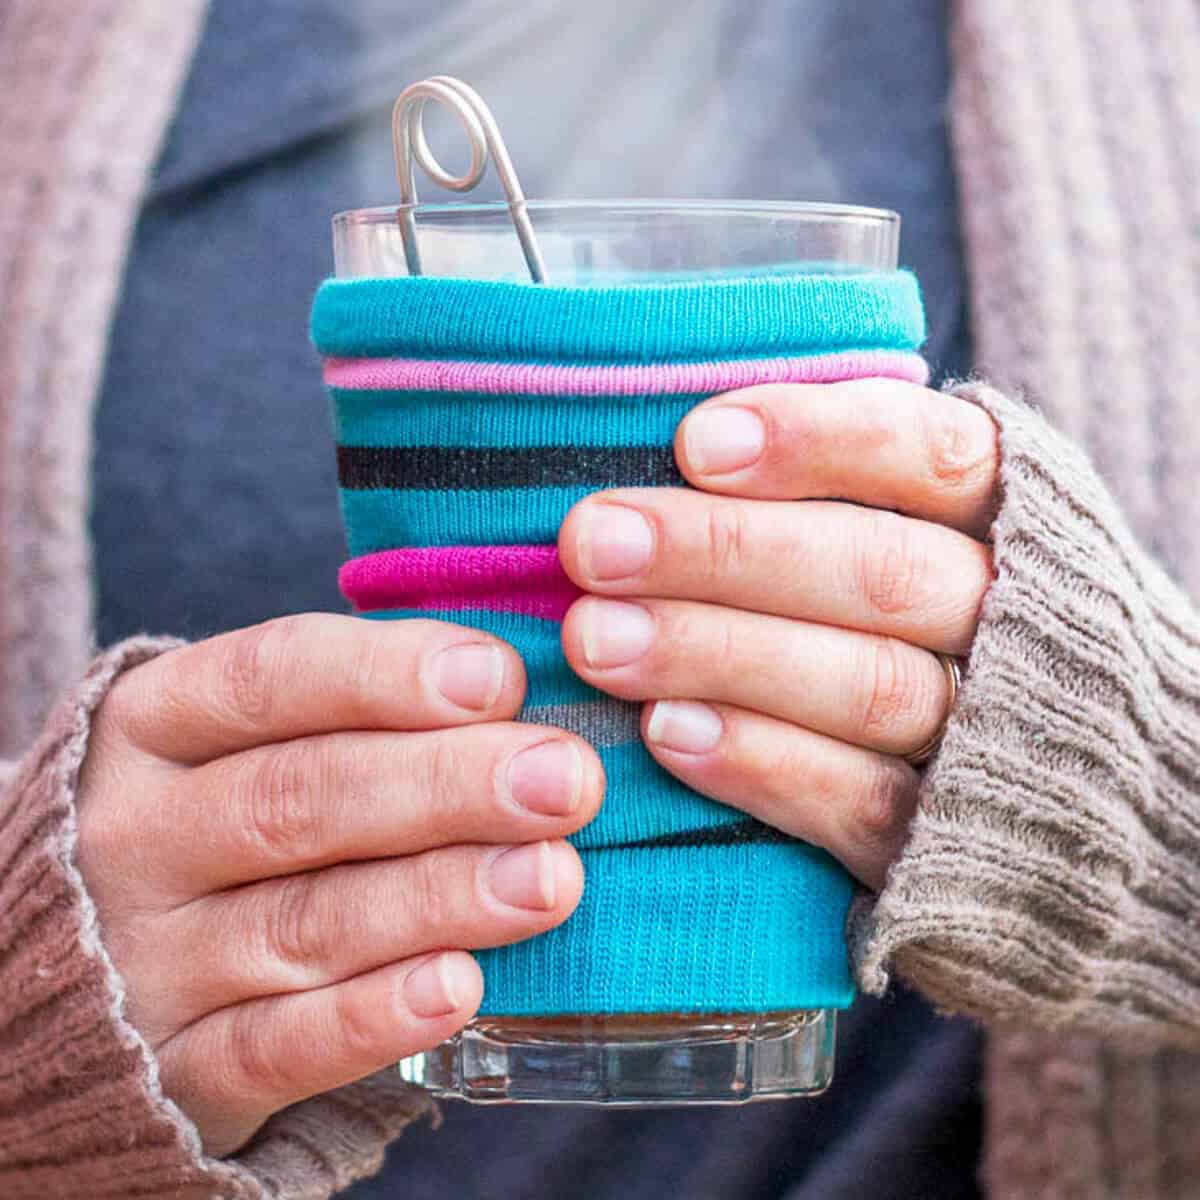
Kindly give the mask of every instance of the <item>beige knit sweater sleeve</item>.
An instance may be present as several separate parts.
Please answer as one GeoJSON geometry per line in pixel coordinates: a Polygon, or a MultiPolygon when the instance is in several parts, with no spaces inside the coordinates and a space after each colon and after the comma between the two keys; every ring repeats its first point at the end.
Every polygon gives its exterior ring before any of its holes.
{"type": "Polygon", "coordinates": [[[954,389],[990,412],[1000,430],[1002,504],[992,531],[995,568],[966,675],[939,754],[928,770],[908,844],[875,905],[864,904],[851,923],[860,981],[867,992],[882,992],[892,966],[940,1005],[994,1022],[1148,1035],[1200,1046],[1200,613],[1136,544],[1113,500],[1081,452],[1027,407],[977,383],[954,389]]]}

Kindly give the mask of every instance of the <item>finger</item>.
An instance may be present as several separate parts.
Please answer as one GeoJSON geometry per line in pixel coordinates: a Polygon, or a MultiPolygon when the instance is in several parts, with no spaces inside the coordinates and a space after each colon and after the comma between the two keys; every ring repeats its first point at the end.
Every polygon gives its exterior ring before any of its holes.
{"type": "Polygon", "coordinates": [[[571,607],[563,624],[563,646],[572,668],[593,686],[627,700],[668,699],[706,699],[755,710],[847,742],[888,753],[905,754],[925,745],[941,726],[951,699],[947,675],[936,656],[896,639],[694,602],[649,600],[634,602],[585,596],[571,607]]]}
{"type": "Polygon", "coordinates": [[[886,635],[944,653],[964,655],[973,640],[980,604],[992,577],[991,557],[985,545],[943,526],[856,505],[822,501],[784,502],[735,499],[683,489],[660,488],[608,492],[584,499],[571,510],[560,532],[559,551],[566,572],[583,590],[598,593],[695,600],[886,635]]]}
{"type": "Polygon", "coordinates": [[[157,1018],[176,1028],[204,1013],[255,997],[320,988],[391,961],[443,947],[478,949],[522,940],[560,924],[575,909],[583,890],[583,868],[575,848],[558,839],[514,846],[459,845],[403,858],[339,866],[270,880],[199,899],[154,919],[152,935],[143,929],[122,952],[122,969],[139,979],[141,996],[154,995],[157,1018]],[[173,947],[169,962],[158,963],[153,957],[164,943],[173,947]]]}
{"type": "Polygon", "coordinates": [[[827,850],[864,884],[876,890],[882,887],[888,867],[901,853],[916,804],[919,775],[900,759],[855,747],[775,719],[740,709],[684,701],[647,704],[642,727],[645,744],[658,762],[688,786],[718,801],[737,807],[767,824],[827,850]]]}
{"type": "Polygon", "coordinates": [[[204,1132],[204,1150],[219,1158],[240,1148],[272,1112],[346,1084],[442,1043],[465,1025],[478,1008],[484,991],[480,966],[467,953],[452,951],[394,963],[339,984],[300,994],[272,997],[216,1012],[176,1036],[156,1051],[164,1090],[204,1132]]]}
{"type": "Polygon", "coordinates": [[[447,623],[423,620],[381,621],[327,614],[307,614],[273,620],[171,651],[121,676],[102,709],[135,745],[151,753],[182,763],[198,763],[245,748],[326,732],[351,729],[423,730],[513,716],[524,694],[524,669],[514,649],[490,635],[447,623]]]}
{"type": "Polygon", "coordinates": [[[824,385],[777,384],[754,387],[718,396],[695,408],[679,426],[674,444],[680,468],[693,485],[710,491],[767,499],[845,499],[950,526],[982,539],[995,516],[999,460],[996,426],[982,408],[955,396],[895,380],[865,379],[824,385]]]}
{"type": "Polygon", "coordinates": [[[138,828],[163,849],[149,866],[149,882],[165,896],[180,901],[231,886],[346,861],[397,857],[459,842],[496,843],[566,836],[593,819],[603,794],[605,772],[594,750],[582,739],[544,727],[514,723],[497,723],[454,730],[401,734],[375,732],[330,734],[255,748],[174,774],[152,807],[135,801],[111,814],[111,836],[129,842],[138,828]]]}

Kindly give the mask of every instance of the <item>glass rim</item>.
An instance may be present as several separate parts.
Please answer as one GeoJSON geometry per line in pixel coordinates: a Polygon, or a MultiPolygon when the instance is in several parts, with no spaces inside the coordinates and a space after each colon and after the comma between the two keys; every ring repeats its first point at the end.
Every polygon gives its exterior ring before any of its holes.
{"type": "MultiPolygon", "coordinates": [[[[552,200],[526,200],[523,207],[533,214],[563,211],[577,214],[615,212],[708,212],[731,215],[750,215],[793,216],[806,219],[849,220],[891,226],[900,225],[900,214],[893,210],[875,207],[821,202],[639,198],[608,200],[586,199],[552,200]]],[[[409,211],[414,215],[490,215],[510,212],[510,205],[505,201],[451,201],[364,207],[339,211],[331,218],[334,225],[357,225],[393,222],[397,213],[409,211]]]]}

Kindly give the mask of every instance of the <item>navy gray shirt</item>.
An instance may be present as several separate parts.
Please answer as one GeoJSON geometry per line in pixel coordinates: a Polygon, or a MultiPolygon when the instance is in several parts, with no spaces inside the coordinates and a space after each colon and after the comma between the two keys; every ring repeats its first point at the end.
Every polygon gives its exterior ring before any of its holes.
{"type": "MultiPolygon", "coordinates": [[[[839,201],[895,208],[903,214],[902,259],[921,278],[932,335],[926,351],[938,375],[963,373],[970,363],[957,218],[944,120],[948,69],[942,0],[879,0],[867,6],[828,0],[608,0],[599,6],[566,0],[443,0],[435,6],[403,0],[216,0],[137,230],[98,413],[93,525],[97,557],[99,630],[104,643],[143,629],[198,638],[285,612],[346,609],[335,586],[343,551],[328,412],[306,326],[313,289],[331,267],[328,218],[339,209],[395,202],[389,107],[404,84],[437,72],[461,75],[493,106],[530,197],[705,197],[839,201]]],[[[684,1200],[935,1200],[973,1196],[980,1141],[980,1036],[969,1024],[937,1018],[920,998],[902,990],[884,1001],[860,1000],[841,1023],[836,1084],[821,1099],[718,1108],[613,1111],[537,1106],[478,1107],[447,1100],[440,1131],[421,1121],[392,1145],[383,1174],[350,1190],[353,1198],[641,1200],[670,1191],[684,1200]]],[[[435,147],[450,165],[464,161],[454,125],[430,120],[435,147]]]]}

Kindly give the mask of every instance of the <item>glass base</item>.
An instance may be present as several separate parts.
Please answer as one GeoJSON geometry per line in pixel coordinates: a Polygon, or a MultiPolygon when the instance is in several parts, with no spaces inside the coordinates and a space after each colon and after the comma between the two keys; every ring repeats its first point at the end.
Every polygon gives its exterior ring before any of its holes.
{"type": "Polygon", "coordinates": [[[566,1103],[633,1107],[663,1105],[725,1105],[819,1094],[832,1082],[835,1051],[836,1010],[829,1009],[787,1012],[709,1014],[677,1013],[474,1018],[461,1032],[435,1048],[400,1061],[402,1078],[431,1090],[437,1097],[462,1099],[477,1103],[566,1103]]]}

